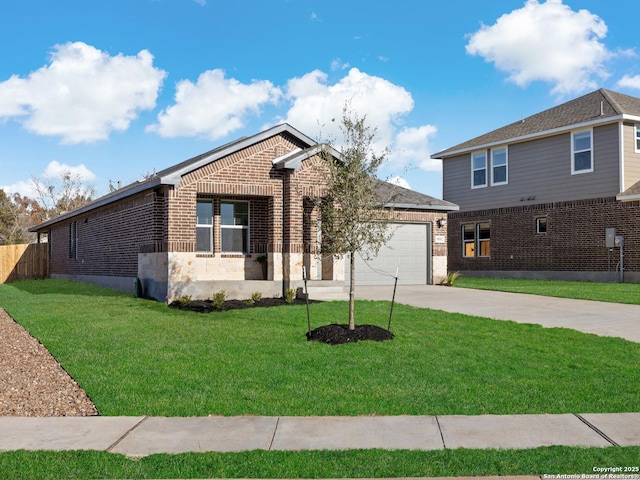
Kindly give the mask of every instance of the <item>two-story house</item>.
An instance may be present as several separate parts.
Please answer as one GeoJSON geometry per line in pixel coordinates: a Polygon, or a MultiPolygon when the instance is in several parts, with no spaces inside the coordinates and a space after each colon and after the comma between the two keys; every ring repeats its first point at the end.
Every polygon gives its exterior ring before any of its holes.
{"type": "Polygon", "coordinates": [[[482,276],[640,282],[640,98],[601,89],[431,155],[443,161],[443,199],[459,205],[459,211],[450,213],[448,219],[448,269],[468,275],[482,276]]]}

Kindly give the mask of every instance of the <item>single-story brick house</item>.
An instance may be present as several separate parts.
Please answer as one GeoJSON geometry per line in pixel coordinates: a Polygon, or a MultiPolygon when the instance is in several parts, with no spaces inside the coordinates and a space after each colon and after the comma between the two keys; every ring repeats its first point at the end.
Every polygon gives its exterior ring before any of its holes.
{"type": "MultiPolygon", "coordinates": [[[[252,136],[242,138],[156,173],[142,180],[116,190],[80,208],[32,228],[41,241],[46,237],[50,246],[50,276],[98,284],[125,291],[133,291],[134,282],[138,278],[145,296],[168,301],[187,295],[197,298],[211,298],[216,291],[225,290],[231,298],[247,298],[256,290],[267,296],[279,296],[288,288],[298,288],[303,284],[303,265],[313,285],[337,287],[345,284],[345,259],[331,257],[323,258],[317,253],[322,231],[311,198],[322,193],[323,183],[316,162],[322,162],[321,145],[287,124],[281,124],[252,136]]],[[[390,283],[388,277],[373,274],[370,266],[393,273],[399,268],[401,283],[437,283],[447,274],[446,212],[457,209],[456,205],[400,187],[394,187],[394,237],[372,262],[358,262],[357,284],[390,283]]],[[[380,181],[378,191],[382,194],[393,187],[380,181]]]]}

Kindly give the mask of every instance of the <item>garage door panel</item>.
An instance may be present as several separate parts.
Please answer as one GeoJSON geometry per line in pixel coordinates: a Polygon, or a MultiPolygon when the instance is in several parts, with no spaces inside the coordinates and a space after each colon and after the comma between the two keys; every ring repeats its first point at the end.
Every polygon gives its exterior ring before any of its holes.
{"type": "Polygon", "coordinates": [[[361,285],[372,285],[393,284],[393,277],[398,269],[398,284],[427,284],[428,276],[430,246],[429,224],[395,224],[392,228],[394,233],[387,245],[382,248],[376,257],[369,260],[364,260],[357,254],[356,259],[356,284],[361,285]]]}

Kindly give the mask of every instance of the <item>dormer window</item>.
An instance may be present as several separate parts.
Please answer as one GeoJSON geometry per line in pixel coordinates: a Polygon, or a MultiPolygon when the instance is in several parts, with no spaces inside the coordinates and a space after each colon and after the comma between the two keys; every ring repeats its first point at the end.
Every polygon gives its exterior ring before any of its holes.
{"type": "Polygon", "coordinates": [[[586,131],[574,132],[572,135],[572,174],[586,173],[594,171],[593,164],[593,155],[592,132],[591,130],[584,130],[586,131]]]}

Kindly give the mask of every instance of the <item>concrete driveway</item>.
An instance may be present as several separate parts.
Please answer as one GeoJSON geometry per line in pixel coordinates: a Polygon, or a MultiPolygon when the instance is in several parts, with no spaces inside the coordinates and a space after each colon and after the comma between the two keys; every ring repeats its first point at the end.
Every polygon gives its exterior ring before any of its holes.
{"type": "MultiPolygon", "coordinates": [[[[396,293],[396,302],[413,306],[484,317],[501,320],[510,320],[520,323],[538,324],[547,327],[564,327],[602,336],[619,337],[635,342],[640,342],[640,305],[631,305],[547,297],[542,296],[429,285],[398,285],[396,293]]],[[[391,300],[393,292],[393,286],[356,286],[356,298],[371,300],[391,300]]]]}

